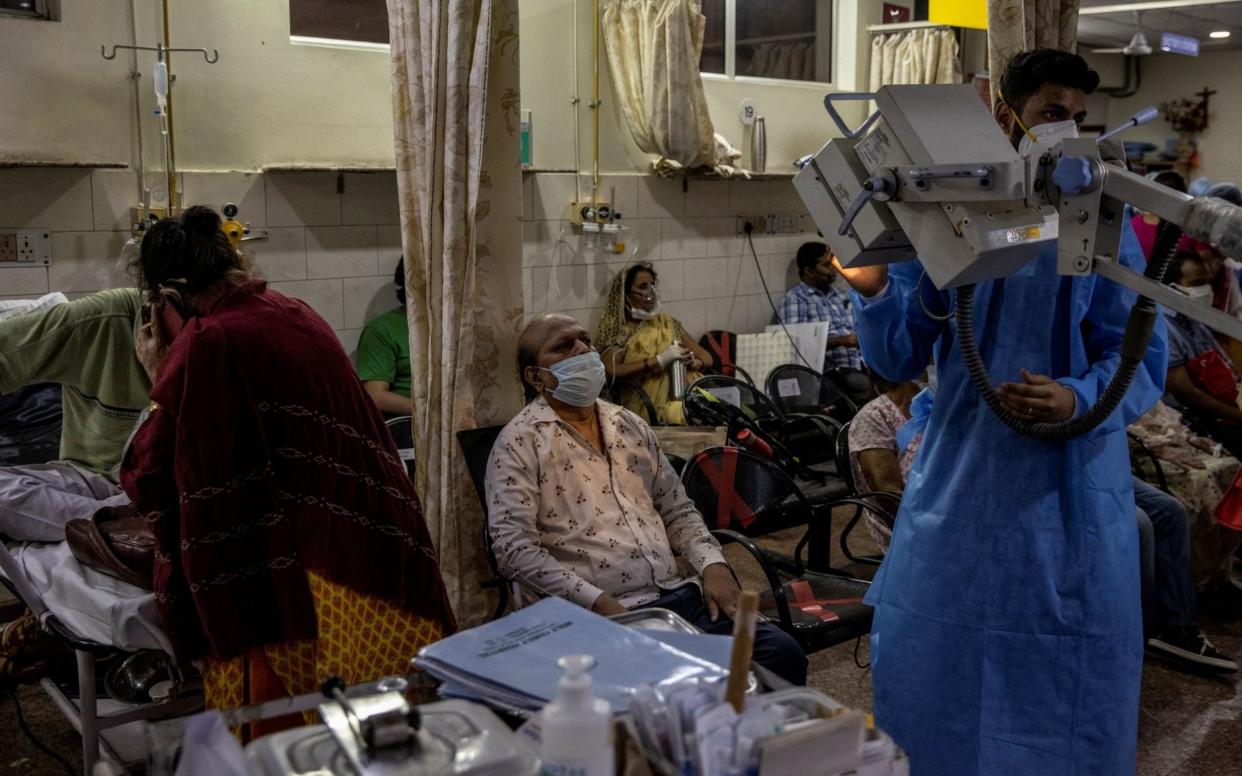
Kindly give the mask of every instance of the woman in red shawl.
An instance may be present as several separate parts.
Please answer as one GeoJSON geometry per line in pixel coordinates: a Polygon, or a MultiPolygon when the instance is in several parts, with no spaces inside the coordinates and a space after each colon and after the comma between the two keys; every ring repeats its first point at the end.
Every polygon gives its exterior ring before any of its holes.
{"type": "Polygon", "coordinates": [[[152,526],[156,538],[155,589],[167,632],[180,660],[205,658],[204,681],[207,707],[222,708],[314,691],[329,674],[355,683],[405,671],[408,660],[423,646],[451,632],[456,627],[414,489],[380,416],[360,384],[334,332],[309,306],[273,291],[252,275],[220,229],[220,217],[201,205],[152,226],[143,239],[138,265],[140,285],[148,294],[150,319],[138,336],[138,354],[152,378],[150,416],[137,432],[123,464],[122,485],[152,526]]]}

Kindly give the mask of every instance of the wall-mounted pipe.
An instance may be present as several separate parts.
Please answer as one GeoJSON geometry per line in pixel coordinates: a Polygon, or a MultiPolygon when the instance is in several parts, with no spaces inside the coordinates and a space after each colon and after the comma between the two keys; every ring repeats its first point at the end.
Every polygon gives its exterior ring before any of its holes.
{"type": "Polygon", "coordinates": [[[593,85],[593,155],[592,178],[592,205],[598,202],[598,194],[600,178],[599,170],[600,148],[600,41],[602,22],[599,0],[594,0],[594,16],[593,20],[594,28],[593,85]]]}
{"type": "Polygon", "coordinates": [[[167,163],[168,211],[169,217],[173,215],[177,206],[175,139],[173,120],[172,69],[171,54],[166,51],[171,47],[169,4],[168,0],[162,0],[163,45],[166,50],[164,55],[169,74],[169,80],[167,102],[165,113],[165,119],[167,130],[167,163]]]}

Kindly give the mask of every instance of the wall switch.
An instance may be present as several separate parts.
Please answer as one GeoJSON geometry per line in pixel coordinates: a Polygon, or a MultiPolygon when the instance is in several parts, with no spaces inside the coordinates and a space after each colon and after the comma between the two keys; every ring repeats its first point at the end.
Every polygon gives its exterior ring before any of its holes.
{"type": "Polygon", "coordinates": [[[736,234],[740,236],[745,234],[745,227],[746,223],[750,223],[753,227],[751,235],[772,234],[776,234],[776,218],[774,214],[768,213],[766,214],[742,214],[737,216],[736,227],[736,234]]]}
{"type": "Polygon", "coordinates": [[[782,234],[793,234],[801,232],[801,216],[796,214],[778,214],[776,218],[777,223],[776,228],[777,233],[782,234]]]}

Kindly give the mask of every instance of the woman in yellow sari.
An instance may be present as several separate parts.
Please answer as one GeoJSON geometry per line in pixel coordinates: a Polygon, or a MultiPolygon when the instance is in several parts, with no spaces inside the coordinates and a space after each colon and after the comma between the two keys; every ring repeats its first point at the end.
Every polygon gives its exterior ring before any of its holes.
{"type": "MultiPolygon", "coordinates": [[[[669,369],[676,360],[687,365],[687,385],[699,378],[703,370],[714,365],[713,357],[687,334],[679,321],[667,314],[660,312],[656,273],[649,263],[637,263],[617,275],[610,285],[607,302],[596,338],[610,383],[620,380],[629,382],[641,388],[651,400],[656,410],[656,423],[670,425],[685,425],[681,397],[669,398],[669,369]]],[[[637,396],[629,395],[622,403],[629,409],[644,417],[644,408],[637,396]]]]}

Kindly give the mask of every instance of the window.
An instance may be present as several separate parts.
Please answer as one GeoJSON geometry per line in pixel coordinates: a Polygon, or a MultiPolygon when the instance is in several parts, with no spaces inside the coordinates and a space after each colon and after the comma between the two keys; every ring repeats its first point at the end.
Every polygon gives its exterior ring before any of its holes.
{"type": "Polygon", "coordinates": [[[700,66],[701,72],[721,74],[731,78],[742,77],[818,82],[831,82],[832,0],[782,0],[778,3],[767,0],[702,0],[702,11],[707,20],[700,66]]]}
{"type": "Polygon", "coordinates": [[[389,31],[386,0],[289,0],[291,35],[298,37],[378,44],[387,44],[389,31]]]}
{"type": "Polygon", "coordinates": [[[0,17],[7,16],[13,16],[25,18],[47,20],[58,20],[60,11],[59,0],[0,0],[0,17]]]}

